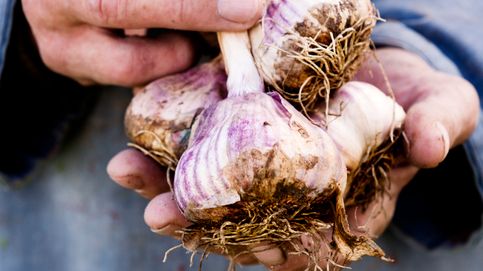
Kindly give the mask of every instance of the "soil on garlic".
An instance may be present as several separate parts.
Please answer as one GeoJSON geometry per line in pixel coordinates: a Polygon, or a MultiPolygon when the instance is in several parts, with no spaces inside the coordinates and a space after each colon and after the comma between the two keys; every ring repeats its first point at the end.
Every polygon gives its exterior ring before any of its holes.
{"type": "Polygon", "coordinates": [[[393,137],[389,138],[376,149],[368,151],[360,166],[348,173],[348,190],[344,200],[346,208],[357,206],[365,210],[371,202],[380,197],[389,190],[390,186],[389,173],[392,168],[397,165],[399,158],[404,155],[406,142],[402,129],[392,131],[393,137]]]}
{"type": "Polygon", "coordinates": [[[303,22],[296,26],[296,31],[305,36],[301,38],[294,34],[292,38],[286,41],[279,53],[279,59],[283,60],[275,65],[276,72],[281,75],[282,80],[273,82],[274,86],[281,95],[298,108],[306,112],[313,111],[332,92],[338,89],[345,83],[352,79],[366,57],[366,53],[370,51],[371,41],[369,37],[375,24],[376,17],[368,17],[360,20],[339,33],[335,32],[324,32],[312,33],[307,26],[308,22],[303,22]]]}
{"type": "Polygon", "coordinates": [[[362,236],[357,237],[350,233],[341,190],[334,184],[330,185],[324,192],[316,196],[313,190],[308,188],[302,181],[288,177],[279,178],[275,170],[281,170],[285,167],[313,167],[315,161],[300,159],[296,162],[287,160],[281,163],[279,158],[273,157],[282,155],[275,150],[267,154],[263,154],[258,151],[250,151],[242,154],[239,159],[227,167],[234,179],[241,179],[245,173],[239,164],[246,164],[247,159],[264,159],[265,166],[254,172],[254,182],[250,189],[241,195],[241,201],[230,205],[205,210],[187,216],[195,223],[182,231],[182,240],[185,247],[193,251],[218,251],[233,258],[250,252],[256,245],[269,243],[275,246],[281,246],[297,253],[306,255],[310,260],[310,265],[316,266],[319,260],[335,260],[336,257],[353,261],[364,255],[384,257],[383,251],[370,239],[362,236]],[[302,235],[309,236],[315,244],[312,249],[307,248],[302,245],[300,239],[302,235]],[[320,246],[328,246],[329,255],[319,255],[320,246]]]}

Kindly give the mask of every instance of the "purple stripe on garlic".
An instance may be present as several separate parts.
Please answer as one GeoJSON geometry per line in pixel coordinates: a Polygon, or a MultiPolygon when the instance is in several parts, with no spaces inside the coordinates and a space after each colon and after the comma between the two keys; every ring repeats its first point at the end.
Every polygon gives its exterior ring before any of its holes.
{"type": "Polygon", "coordinates": [[[135,146],[149,154],[162,165],[174,169],[179,158],[188,145],[191,128],[195,118],[203,109],[223,99],[226,95],[226,76],[221,56],[209,62],[195,67],[185,72],[161,78],[149,84],[133,98],[126,112],[125,121],[126,133],[135,146]]]}
{"type": "Polygon", "coordinates": [[[252,93],[239,97],[233,97],[219,102],[216,106],[214,114],[201,115],[197,121],[201,123],[198,129],[205,129],[204,125],[209,126],[211,133],[199,139],[195,131],[193,143],[180,160],[175,179],[182,178],[184,185],[180,186],[175,183],[175,193],[181,209],[192,208],[206,209],[231,204],[240,200],[240,196],[251,187],[254,171],[263,167],[262,160],[257,160],[253,157],[245,163],[238,173],[244,176],[233,176],[228,172],[241,154],[256,151],[265,156],[274,150],[284,156],[282,160],[287,159],[307,164],[313,163],[304,168],[299,166],[287,169],[291,172],[274,172],[274,174],[283,174],[304,182],[308,188],[314,189],[314,193],[321,193],[332,184],[336,183],[339,189],[343,190],[345,186],[346,171],[335,145],[326,133],[312,124],[287,102],[280,103],[281,97],[277,94],[271,92],[271,96],[261,93],[252,93]],[[185,168],[193,169],[198,168],[193,176],[185,177],[185,168]],[[217,170],[210,169],[210,164],[217,160],[221,162],[216,163],[217,170]],[[206,159],[193,159],[198,156],[206,159]],[[208,196],[198,197],[203,194],[208,196]],[[210,140],[214,138],[219,140],[210,140]]]}

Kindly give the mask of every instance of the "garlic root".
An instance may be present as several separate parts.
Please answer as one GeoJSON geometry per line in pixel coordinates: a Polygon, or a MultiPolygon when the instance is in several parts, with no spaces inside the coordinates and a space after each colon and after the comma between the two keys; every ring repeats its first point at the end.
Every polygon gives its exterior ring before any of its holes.
{"type": "Polygon", "coordinates": [[[333,92],[340,88],[345,83],[352,79],[370,48],[371,41],[370,36],[378,18],[376,9],[370,0],[269,0],[266,13],[261,22],[250,30],[250,36],[253,54],[257,65],[265,81],[282,94],[284,98],[291,102],[306,113],[315,110],[320,103],[333,92]]]}

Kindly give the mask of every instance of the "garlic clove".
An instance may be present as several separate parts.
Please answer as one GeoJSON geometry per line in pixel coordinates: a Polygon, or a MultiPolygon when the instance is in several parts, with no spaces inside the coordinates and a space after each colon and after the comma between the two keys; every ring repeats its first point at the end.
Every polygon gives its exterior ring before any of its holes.
{"type": "Polygon", "coordinates": [[[381,144],[390,139],[391,134],[394,130],[401,129],[405,118],[405,111],[394,99],[388,96],[376,87],[370,84],[362,82],[351,81],[338,90],[336,94],[329,101],[329,113],[326,119],[325,107],[321,106],[318,110],[311,115],[313,119],[321,125],[325,126],[327,132],[334,141],[342,155],[348,169],[352,170],[359,166],[364,158],[368,151],[377,149],[381,144]]]}
{"type": "Polygon", "coordinates": [[[360,206],[365,207],[377,197],[386,191],[389,184],[388,173],[396,163],[401,147],[403,136],[400,136],[405,117],[404,109],[393,99],[371,84],[361,82],[351,81],[338,90],[329,101],[328,113],[326,106],[321,106],[318,111],[312,113],[311,118],[326,130],[335,143],[343,158],[348,170],[347,189],[344,193],[346,206],[360,206]]]}

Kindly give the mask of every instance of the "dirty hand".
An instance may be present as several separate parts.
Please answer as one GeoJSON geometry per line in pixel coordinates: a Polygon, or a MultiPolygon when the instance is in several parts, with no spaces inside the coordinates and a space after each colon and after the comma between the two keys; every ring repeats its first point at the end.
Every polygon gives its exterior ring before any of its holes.
{"type": "Polygon", "coordinates": [[[43,61],[51,70],[72,78],[84,84],[109,84],[125,86],[135,86],[187,68],[194,59],[193,43],[182,31],[171,31],[151,38],[141,35],[124,35],[125,30],[156,28],[205,31],[232,30],[246,29],[257,21],[263,11],[262,0],[190,0],[186,1],[172,0],[139,0],[135,1],[123,0],[91,0],[85,1],[63,0],[22,0],[23,9],[32,31],[43,61]]]}

